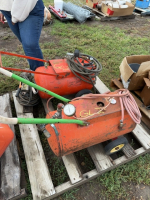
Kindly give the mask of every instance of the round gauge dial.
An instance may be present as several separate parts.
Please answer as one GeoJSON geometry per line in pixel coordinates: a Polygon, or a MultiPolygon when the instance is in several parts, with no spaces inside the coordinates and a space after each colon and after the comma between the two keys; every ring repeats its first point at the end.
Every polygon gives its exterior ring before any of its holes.
{"type": "Polygon", "coordinates": [[[67,106],[66,104],[63,110],[65,114],[65,115],[69,116],[73,116],[75,114],[76,110],[75,106],[71,104],[67,104],[67,106]]]}

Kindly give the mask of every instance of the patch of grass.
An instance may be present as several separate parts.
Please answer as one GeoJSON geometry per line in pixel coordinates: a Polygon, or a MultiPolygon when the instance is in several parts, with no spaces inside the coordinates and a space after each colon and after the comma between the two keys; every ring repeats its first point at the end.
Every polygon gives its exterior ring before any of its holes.
{"type": "Polygon", "coordinates": [[[53,45],[52,49],[45,46],[44,51],[46,57],[50,56],[51,58],[60,57],[64,57],[67,52],[74,52],[75,49],[79,49],[83,53],[89,54],[96,58],[102,63],[103,69],[101,73],[100,72],[100,77],[108,87],[109,85],[110,79],[114,78],[119,76],[119,66],[123,58],[128,55],[139,55],[143,54],[146,55],[150,52],[148,43],[149,41],[149,37],[142,38],[136,37],[131,37],[130,35],[126,35],[125,31],[118,28],[111,28],[108,26],[99,25],[95,26],[89,26],[86,24],[81,25],[76,23],[63,23],[56,21],[52,28],[51,33],[54,37],[56,42],[57,47],[56,49],[55,44],[51,44],[53,45]]]}
{"type": "Polygon", "coordinates": [[[150,157],[150,154],[146,154],[146,155],[140,157],[128,163],[108,172],[103,174],[99,177],[98,176],[97,180],[101,186],[102,185],[106,188],[105,195],[110,199],[117,199],[124,198],[128,197],[128,193],[126,192],[126,188],[124,188],[124,184],[126,183],[128,184],[133,182],[137,184],[141,184],[142,183],[150,186],[150,165],[149,161],[150,157]]]}
{"type": "Polygon", "coordinates": [[[54,154],[50,148],[50,147],[46,138],[43,134],[40,134],[40,137],[42,145],[45,155],[47,163],[49,170],[50,173],[53,181],[54,186],[57,186],[67,181],[69,181],[68,175],[66,171],[66,169],[63,163],[62,159],[54,155],[54,154]]]}
{"type": "Polygon", "coordinates": [[[75,156],[77,157],[78,162],[81,167],[80,167],[82,171],[82,173],[85,173],[90,171],[96,168],[95,167],[95,166],[87,150],[88,149],[85,149],[75,152],[75,156]]]}
{"type": "Polygon", "coordinates": [[[76,191],[79,191],[79,188],[76,188],[74,189],[69,192],[64,193],[62,196],[63,199],[66,200],[76,200],[76,196],[74,195],[78,192],[76,191]]]}

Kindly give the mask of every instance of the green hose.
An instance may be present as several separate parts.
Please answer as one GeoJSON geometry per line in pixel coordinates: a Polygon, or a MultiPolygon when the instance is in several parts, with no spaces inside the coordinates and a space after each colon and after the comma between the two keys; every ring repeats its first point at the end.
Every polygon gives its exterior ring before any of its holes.
{"type": "Polygon", "coordinates": [[[87,123],[83,121],[79,120],[75,120],[63,119],[51,119],[35,118],[17,118],[18,122],[18,124],[53,124],[57,123],[66,124],[76,124],[83,125],[87,125],[87,123]]]}
{"type": "Polygon", "coordinates": [[[36,84],[29,81],[21,77],[14,74],[13,73],[11,77],[15,79],[28,85],[34,88],[36,88],[36,89],[46,93],[64,102],[70,102],[70,100],[65,98],[50,91],[40,86],[36,85],[36,84]]]}

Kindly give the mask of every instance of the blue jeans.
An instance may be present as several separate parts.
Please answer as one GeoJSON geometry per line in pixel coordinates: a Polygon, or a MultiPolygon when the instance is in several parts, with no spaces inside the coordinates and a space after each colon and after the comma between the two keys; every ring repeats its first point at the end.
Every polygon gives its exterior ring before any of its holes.
{"type": "MultiPolygon", "coordinates": [[[[26,56],[29,56],[38,58],[43,59],[43,55],[39,45],[39,41],[43,24],[44,16],[44,5],[42,0],[38,0],[36,5],[29,15],[23,22],[19,22],[14,25],[12,24],[11,17],[11,12],[9,11],[5,11],[1,10],[2,13],[5,17],[7,21],[9,26],[13,32],[17,37],[22,44],[26,56]]],[[[44,63],[39,61],[35,61],[30,59],[28,60],[30,67],[30,69],[34,71],[39,67],[44,65],[44,63]]]]}

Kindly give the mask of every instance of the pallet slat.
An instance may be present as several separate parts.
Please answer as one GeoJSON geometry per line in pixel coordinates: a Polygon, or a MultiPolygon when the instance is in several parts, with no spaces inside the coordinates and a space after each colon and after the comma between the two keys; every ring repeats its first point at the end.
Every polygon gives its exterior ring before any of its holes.
{"type": "MultiPolygon", "coordinates": [[[[92,147],[89,147],[88,150],[95,164],[96,168],[96,169],[93,170],[86,173],[82,175],[82,179],[80,181],[74,182],[73,182],[74,177],[80,178],[80,171],[74,167],[78,164],[77,163],[75,158],[73,155],[75,154],[72,154],[68,156],[64,156],[63,159],[71,181],[66,182],[54,188],[55,192],[55,193],[47,195],[47,197],[43,198],[45,200],[52,199],[60,195],[69,190],[79,186],[99,176],[107,171],[109,171],[138,157],[148,152],[150,152],[150,147],[148,147],[148,143],[145,142],[141,145],[144,146],[134,151],[130,145],[129,145],[127,149],[123,149],[125,153],[129,149],[128,155],[121,156],[121,157],[114,160],[112,160],[103,153],[103,149],[102,144],[99,144],[92,147]],[[77,170],[78,172],[76,175],[76,171],[73,170],[77,170]]],[[[26,131],[26,134],[21,133],[22,139],[28,144],[25,144],[26,148],[28,147],[32,153],[33,155],[30,155],[31,162],[35,152],[36,153],[41,154],[41,149],[39,148],[42,148],[40,142],[38,148],[34,150],[34,145],[31,146],[29,142],[28,143],[26,142],[32,140],[31,139],[30,132],[28,136],[26,131]],[[24,139],[26,135],[27,139],[24,139]]],[[[110,91],[98,77],[96,83],[96,88],[99,93],[104,93],[110,91]]],[[[145,139],[143,140],[146,140],[148,133],[145,134],[143,127],[141,126],[140,133],[135,130],[134,130],[133,134],[136,134],[137,139],[140,140],[142,136],[140,135],[144,135],[145,139]]],[[[30,176],[31,170],[32,169],[28,167],[30,181],[31,183],[31,188],[34,183],[35,180],[30,176]]],[[[42,187],[45,184],[47,176],[44,174],[42,174],[44,181],[42,183],[42,187]]],[[[39,156],[39,159],[37,163],[39,162],[40,163],[43,158],[39,156]]],[[[19,114],[17,110],[18,116],[22,116],[20,111],[19,110],[19,114]]],[[[50,109],[54,109],[50,103],[49,105],[50,109]]],[[[34,195],[33,199],[40,199],[39,196],[35,198],[35,196],[34,195]]],[[[34,169],[33,175],[34,177],[34,173],[36,173],[37,169],[34,169]]],[[[42,178],[36,179],[37,180],[38,183],[42,178]]],[[[26,159],[27,161],[27,166],[29,161],[27,157],[26,159]]],[[[47,111],[46,104],[45,105],[45,109],[47,113],[47,111]]],[[[20,124],[20,130],[22,133],[21,128],[22,124],[21,126],[20,124]]],[[[50,188],[49,184],[46,189],[50,188]]],[[[31,129],[32,128],[28,125],[29,129],[31,129]]],[[[35,136],[35,141],[37,141],[37,139],[35,136]]],[[[36,164],[37,167],[40,164],[36,164]]],[[[40,168],[38,172],[39,174],[40,172],[40,168]]],[[[35,188],[35,191],[37,191],[37,188],[35,188]]],[[[25,116],[29,117],[27,114],[25,116]]],[[[45,156],[44,158],[44,163],[45,161],[45,156]]],[[[18,109],[17,107],[16,110],[18,109]]],[[[43,153],[43,148],[42,151],[43,153]]],[[[41,181],[39,184],[40,185],[41,181]]]]}
{"type": "Polygon", "coordinates": [[[104,173],[104,172],[109,171],[117,167],[119,167],[119,166],[128,162],[135,159],[136,158],[148,152],[150,152],[150,149],[145,151],[146,150],[142,147],[140,148],[136,150],[135,149],[136,155],[130,158],[128,158],[125,156],[119,157],[121,158],[116,159],[113,161],[114,165],[113,166],[106,169],[107,170],[101,170],[103,171],[99,172],[95,169],[88,172],[84,174],[83,175],[83,180],[82,180],[79,182],[73,185],[70,182],[70,181],[64,183],[56,187],[55,186],[56,193],[52,196],[45,199],[45,200],[52,199],[55,197],[56,197],[62,194],[67,191],[77,187],[99,176],[104,173]]]}
{"type": "MultiPolygon", "coordinates": [[[[33,197],[34,200],[44,199],[49,196],[54,195],[55,191],[49,172],[45,158],[42,146],[40,140],[37,130],[36,125],[28,124],[29,125],[24,124],[26,125],[21,124],[23,125],[19,125],[22,140],[26,161],[29,175],[31,186],[33,197]]],[[[13,96],[17,115],[17,117],[21,118],[22,117],[33,118],[33,114],[29,113],[23,114],[23,108],[17,101],[15,96],[15,92],[13,92],[13,96]]]]}
{"type": "Polygon", "coordinates": [[[111,161],[108,156],[104,153],[104,150],[102,144],[99,144],[95,145],[91,147],[88,148],[89,154],[90,152],[91,158],[92,158],[98,172],[102,172],[100,171],[105,170],[108,168],[113,166],[112,162],[111,161]]]}
{"type": "Polygon", "coordinates": [[[95,87],[96,89],[99,93],[103,93],[110,92],[109,88],[97,77],[95,87]]]}
{"type": "Polygon", "coordinates": [[[125,156],[123,156],[113,161],[115,163],[113,164],[120,165],[125,164],[126,163],[140,156],[140,155],[144,155],[142,154],[146,153],[144,148],[142,147],[136,150],[135,151],[136,155],[129,158],[128,158],[125,156]]]}
{"type": "Polygon", "coordinates": [[[121,20],[126,19],[134,19],[135,17],[135,15],[133,14],[125,16],[115,16],[117,17],[112,16],[108,16],[102,12],[101,13],[101,8],[97,7],[99,8],[92,8],[86,5],[84,5],[83,8],[84,8],[91,11],[91,12],[96,13],[99,17],[100,15],[99,19],[100,18],[102,22],[105,21],[121,20]]]}
{"type": "MultiPolygon", "coordinates": [[[[1,196],[2,196],[6,199],[11,199],[16,196],[20,196],[21,194],[20,181],[21,173],[20,166],[19,157],[17,149],[16,140],[15,135],[13,140],[4,153],[1,158],[1,192],[4,194],[0,195],[1,196]]],[[[0,96],[0,115],[1,115],[5,117],[12,117],[11,109],[10,104],[10,99],[9,94],[4,94],[6,95],[0,96]]],[[[10,125],[10,127],[14,133],[15,134],[14,125],[10,125]]]]}
{"type": "Polygon", "coordinates": [[[68,174],[70,179],[71,183],[74,184],[82,180],[83,178],[82,174],[80,170],[77,162],[75,158],[74,154],[70,154],[70,155],[63,156],[62,158],[68,174]]]}
{"type": "Polygon", "coordinates": [[[142,102],[132,93],[131,93],[135,100],[139,108],[146,116],[146,118],[147,116],[149,120],[150,118],[150,111],[146,109],[146,108],[142,102]]]}
{"type": "Polygon", "coordinates": [[[137,154],[136,153],[134,149],[132,148],[130,144],[126,144],[124,148],[122,150],[128,159],[129,158],[133,156],[137,154]]]}
{"type": "Polygon", "coordinates": [[[133,131],[132,131],[134,135],[138,140],[142,146],[146,149],[149,149],[150,147],[150,136],[147,132],[142,126],[138,124],[133,131]]]}
{"type": "Polygon", "coordinates": [[[135,6],[134,12],[139,14],[139,12],[141,16],[146,16],[150,15],[150,7],[146,8],[148,9],[144,9],[136,7],[135,6]]]}
{"type": "MultiPolygon", "coordinates": [[[[82,180],[83,179],[82,174],[79,167],[74,155],[75,154],[70,154],[66,156],[61,157],[63,158],[62,159],[66,168],[68,175],[72,184],[74,184],[82,180]]],[[[42,99],[42,102],[44,106],[46,114],[47,112],[48,114],[48,109],[46,103],[47,105],[46,101],[47,102],[46,100],[42,99]]],[[[49,108],[52,112],[54,109],[51,102],[49,102],[49,108]]]]}

